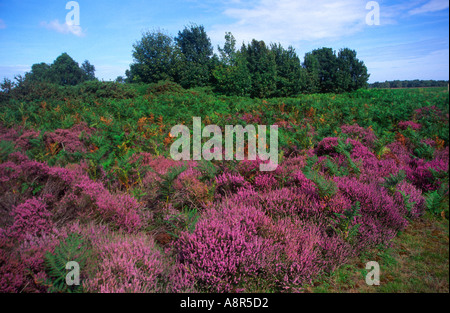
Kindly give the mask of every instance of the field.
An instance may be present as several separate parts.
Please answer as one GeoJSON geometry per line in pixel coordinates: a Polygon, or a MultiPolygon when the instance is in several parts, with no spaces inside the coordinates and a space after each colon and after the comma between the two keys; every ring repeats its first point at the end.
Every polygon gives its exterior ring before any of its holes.
{"type": "Polygon", "coordinates": [[[255,99],[244,97],[215,95],[209,88],[184,89],[175,83],[141,84],[88,82],[72,87],[39,88],[19,99],[0,98],[0,292],[276,292],[448,292],[448,228],[449,96],[447,88],[357,90],[351,93],[301,95],[294,98],[255,99]],[[260,172],[261,160],[204,160],[174,161],[169,150],[176,139],[170,132],[173,125],[182,124],[192,129],[193,117],[201,117],[202,126],[216,125],[225,130],[225,125],[278,125],[278,168],[274,171],[260,172]],[[377,261],[381,267],[380,286],[368,286],[365,281],[368,261],[377,261]],[[66,262],[77,261],[80,271],[80,284],[67,285],[66,262]]]}

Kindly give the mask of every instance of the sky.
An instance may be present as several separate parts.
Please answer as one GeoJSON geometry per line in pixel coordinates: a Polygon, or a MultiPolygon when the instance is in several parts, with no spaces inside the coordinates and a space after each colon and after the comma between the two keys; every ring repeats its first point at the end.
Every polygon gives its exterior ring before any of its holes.
{"type": "Polygon", "coordinates": [[[77,1],[55,0],[38,1],[0,0],[0,79],[6,77],[11,79],[30,70],[33,64],[44,62],[50,64],[64,51],[80,64],[86,59],[96,67],[96,77],[102,80],[112,80],[123,75],[133,61],[132,52],[134,43],[141,39],[144,32],[161,29],[173,36],[192,23],[204,26],[217,52],[217,45],[223,46],[225,32],[231,31],[237,41],[237,46],[255,39],[294,47],[302,62],[306,53],[318,48],[329,47],[337,51],[343,48],[349,48],[357,51],[357,57],[365,63],[370,74],[369,81],[428,79],[449,80],[449,0],[268,0],[128,0],[124,1],[102,0],[81,0],[77,1]]]}

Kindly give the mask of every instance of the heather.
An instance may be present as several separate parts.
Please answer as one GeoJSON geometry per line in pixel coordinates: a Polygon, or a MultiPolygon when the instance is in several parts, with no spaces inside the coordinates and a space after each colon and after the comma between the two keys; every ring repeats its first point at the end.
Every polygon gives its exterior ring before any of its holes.
{"type": "Polygon", "coordinates": [[[396,236],[427,212],[448,219],[448,94],[439,89],[388,90],[360,90],[350,93],[301,95],[295,98],[252,99],[243,97],[214,95],[208,88],[185,89],[173,83],[160,83],[157,88],[152,85],[129,85],[125,96],[119,87],[113,96],[73,92],[69,98],[57,97],[21,102],[11,99],[0,104],[0,292],[296,292],[366,251],[389,245],[396,236]],[[191,125],[193,116],[200,116],[204,125],[279,125],[279,166],[275,171],[263,172],[258,169],[262,160],[222,161],[173,161],[168,153],[174,139],[169,132],[175,124],[191,125]],[[70,289],[60,282],[66,272],[62,264],[67,259],[78,261],[81,266],[81,286],[70,289]]]}

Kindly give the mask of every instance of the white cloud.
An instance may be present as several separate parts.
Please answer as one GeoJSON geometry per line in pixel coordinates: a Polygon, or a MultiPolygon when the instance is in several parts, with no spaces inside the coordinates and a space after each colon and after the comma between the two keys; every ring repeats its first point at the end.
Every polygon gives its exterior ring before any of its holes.
{"type": "Polygon", "coordinates": [[[447,0],[431,0],[419,7],[411,10],[408,12],[412,15],[434,12],[440,11],[449,8],[449,1],[447,0]]]}
{"type": "Polygon", "coordinates": [[[4,19],[0,19],[0,29],[5,29],[6,27],[6,25],[4,21],[2,20],[4,19]]]}
{"type": "Polygon", "coordinates": [[[291,43],[303,40],[335,39],[353,34],[363,29],[366,16],[369,11],[365,9],[367,1],[357,0],[343,0],[339,1],[331,0],[314,1],[308,0],[260,0],[245,8],[241,6],[229,3],[223,13],[228,17],[237,21],[232,24],[224,25],[215,25],[211,33],[212,40],[218,40],[223,37],[226,31],[231,31],[238,41],[249,41],[254,38],[272,42],[291,43]]]}
{"type": "Polygon", "coordinates": [[[54,20],[48,23],[46,22],[41,22],[41,26],[42,26],[48,29],[56,31],[59,33],[66,34],[72,34],[76,36],[81,37],[85,36],[85,34],[81,26],[77,25],[70,25],[66,23],[60,23],[59,20],[54,20]]]}

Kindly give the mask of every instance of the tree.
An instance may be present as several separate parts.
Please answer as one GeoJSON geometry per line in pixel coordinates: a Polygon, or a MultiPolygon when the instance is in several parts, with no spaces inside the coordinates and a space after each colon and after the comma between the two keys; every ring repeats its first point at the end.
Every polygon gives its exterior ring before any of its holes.
{"type": "Polygon", "coordinates": [[[182,67],[180,81],[179,81],[182,86],[188,88],[198,86],[205,86],[209,84],[211,80],[212,66],[211,62],[213,54],[213,48],[210,40],[205,31],[203,26],[197,26],[196,24],[192,24],[184,28],[184,30],[179,32],[175,40],[183,56],[182,67]]]}
{"type": "Polygon", "coordinates": [[[85,74],[81,68],[79,67],[78,63],[73,60],[67,53],[63,53],[54,61],[50,68],[51,81],[57,84],[62,85],[77,85],[85,80],[85,74]]]}
{"type": "Polygon", "coordinates": [[[360,88],[366,88],[369,76],[371,75],[367,73],[367,68],[364,64],[364,62],[357,59],[356,56],[357,54],[355,50],[351,50],[347,48],[344,48],[339,51],[337,58],[338,67],[337,76],[337,88],[339,92],[346,91],[351,91],[356,90],[360,88]]]}
{"type": "Polygon", "coordinates": [[[227,95],[247,96],[249,94],[251,86],[251,81],[250,74],[247,67],[247,61],[240,51],[236,51],[236,41],[233,35],[229,31],[225,35],[225,43],[223,49],[218,45],[219,55],[219,63],[214,68],[212,72],[213,73],[215,90],[220,93],[227,95]]]}
{"type": "Polygon", "coordinates": [[[304,71],[302,71],[302,77],[301,81],[302,91],[308,93],[316,93],[320,91],[319,80],[319,64],[318,60],[315,55],[312,54],[312,52],[307,52],[305,56],[303,64],[304,71]]]}
{"type": "Polygon", "coordinates": [[[225,35],[225,43],[223,48],[222,49],[219,45],[218,48],[220,55],[220,62],[224,65],[235,65],[236,59],[236,40],[232,34],[231,32],[226,32],[225,35]]]}
{"type": "Polygon", "coordinates": [[[95,80],[95,68],[93,64],[92,66],[88,60],[85,60],[82,64],[81,69],[83,70],[85,79],[86,81],[95,80]]]}
{"type": "Polygon", "coordinates": [[[300,80],[301,78],[301,64],[299,59],[293,47],[289,46],[287,50],[282,47],[281,44],[271,44],[271,51],[274,55],[276,66],[276,92],[272,95],[279,97],[286,97],[298,94],[300,92],[301,84],[300,80]]]}
{"type": "Polygon", "coordinates": [[[311,51],[312,56],[314,56],[317,61],[318,67],[317,69],[319,85],[319,91],[324,93],[335,92],[337,91],[337,75],[338,63],[337,58],[334,51],[330,48],[322,48],[311,51]]]}
{"type": "Polygon", "coordinates": [[[15,87],[15,83],[9,79],[5,77],[0,85],[0,88],[3,93],[8,94],[9,94],[14,87],[15,87]]]}
{"type": "MultiPolygon", "coordinates": [[[[31,71],[26,73],[23,79],[23,84],[49,83],[61,85],[75,85],[85,81],[95,79],[95,67],[86,59],[80,68],[77,62],[72,59],[67,53],[61,53],[51,65],[44,63],[37,63],[32,65],[31,71]]],[[[21,82],[19,85],[24,86],[21,82]]]]}
{"type": "Polygon", "coordinates": [[[252,85],[250,96],[260,98],[269,97],[273,95],[276,89],[276,63],[274,54],[268,49],[264,42],[253,39],[251,43],[247,45],[243,44],[241,50],[242,55],[246,57],[247,65],[250,74],[252,85]]]}
{"type": "Polygon", "coordinates": [[[172,37],[160,30],[155,30],[153,31],[144,33],[142,39],[133,45],[133,54],[134,63],[130,65],[130,70],[126,73],[127,81],[150,83],[155,83],[161,80],[177,80],[178,72],[181,60],[181,56],[179,50],[176,46],[172,37]]]}
{"type": "Polygon", "coordinates": [[[26,77],[29,81],[34,82],[51,82],[55,79],[52,76],[51,70],[51,66],[48,64],[42,62],[42,63],[33,64],[31,68],[31,72],[25,74],[26,77]]]}
{"type": "Polygon", "coordinates": [[[124,77],[122,76],[117,76],[115,80],[116,83],[125,83],[126,81],[124,77]]]}

